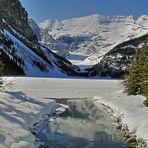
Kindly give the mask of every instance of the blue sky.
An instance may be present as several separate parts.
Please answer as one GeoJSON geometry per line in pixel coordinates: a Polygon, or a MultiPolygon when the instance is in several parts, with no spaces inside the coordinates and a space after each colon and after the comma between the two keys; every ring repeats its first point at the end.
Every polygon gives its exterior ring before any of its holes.
{"type": "Polygon", "coordinates": [[[23,6],[25,7],[29,14],[35,21],[39,22],[49,18],[65,19],[68,18],[83,16],[99,13],[99,14],[110,15],[132,15],[135,17],[137,17],[143,14],[144,14],[148,15],[148,0],[19,0],[21,1],[23,6]]]}

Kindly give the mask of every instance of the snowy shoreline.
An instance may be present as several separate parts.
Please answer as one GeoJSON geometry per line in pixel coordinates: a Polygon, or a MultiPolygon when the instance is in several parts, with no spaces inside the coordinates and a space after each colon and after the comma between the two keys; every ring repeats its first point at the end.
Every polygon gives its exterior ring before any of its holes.
{"type": "Polygon", "coordinates": [[[147,148],[148,146],[148,120],[147,116],[148,112],[147,108],[143,105],[143,101],[146,99],[142,96],[127,96],[121,91],[117,91],[119,92],[114,92],[105,96],[96,96],[91,100],[97,105],[103,105],[107,112],[112,116],[113,120],[117,127],[121,132],[122,135],[129,145],[135,147],[135,146],[138,148],[147,148]],[[111,98],[113,99],[109,99],[109,97],[111,98]]]}
{"type": "Polygon", "coordinates": [[[0,122],[1,120],[0,127],[0,147],[3,148],[9,147],[14,148],[27,148],[27,147],[31,148],[38,147],[41,143],[40,141],[36,139],[35,134],[39,134],[42,130],[48,123],[48,115],[59,113],[64,111],[66,107],[56,103],[56,102],[52,100],[48,100],[48,102],[46,103],[37,100],[26,96],[21,92],[0,92],[0,110],[1,108],[0,117],[0,122]],[[34,126],[36,123],[40,123],[36,127],[34,126]]]}
{"type": "Polygon", "coordinates": [[[5,92],[0,92],[0,110],[1,108],[0,117],[0,147],[3,148],[8,147],[15,148],[26,147],[33,148],[35,143],[35,136],[31,133],[30,128],[33,124],[37,123],[42,119],[46,120],[46,116],[51,113],[52,110],[59,112],[59,105],[57,106],[56,102],[48,98],[91,98],[97,104],[103,104],[112,110],[112,114],[117,120],[120,118],[123,125],[127,125],[130,133],[136,134],[136,139],[143,139],[148,145],[148,119],[147,117],[148,113],[148,109],[143,105],[143,101],[146,99],[142,96],[128,96],[123,92],[123,88],[121,84],[122,80],[97,80],[75,79],[63,79],[43,78],[39,78],[19,77],[15,78],[9,77],[11,78],[4,78],[6,83],[10,82],[14,85],[8,85],[5,92]]]}

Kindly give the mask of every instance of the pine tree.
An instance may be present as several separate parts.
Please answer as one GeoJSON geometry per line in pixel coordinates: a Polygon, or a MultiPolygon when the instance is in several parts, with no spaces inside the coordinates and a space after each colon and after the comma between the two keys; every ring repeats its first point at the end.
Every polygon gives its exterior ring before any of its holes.
{"type": "Polygon", "coordinates": [[[139,50],[137,52],[134,57],[133,62],[132,62],[128,72],[129,72],[129,73],[124,82],[125,87],[126,91],[129,95],[133,95],[142,94],[146,93],[146,92],[148,88],[148,84],[145,82],[148,80],[147,77],[147,73],[146,75],[148,68],[147,70],[148,66],[147,68],[148,64],[147,61],[148,53],[147,55],[148,48],[146,42],[143,47],[139,50]]]}
{"type": "Polygon", "coordinates": [[[148,58],[146,61],[145,59],[144,69],[143,73],[144,73],[142,84],[142,94],[146,96],[148,99],[148,58]]]}
{"type": "Polygon", "coordinates": [[[133,62],[132,62],[128,71],[129,73],[125,80],[125,81],[124,85],[125,83],[126,92],[130,95],[134,95],[141,94],[141,74],[142,74],[141,72],[142,68],[141,64],[140,51],[138,51],[134,57],[133,62]]]}
{"type": "Polygon", "coordinates": [[[144,64],[143,64],[142,79],[142,94],[148,98],[148,46],[145,46],[144,53],[145,54],[143,58],[144,64]]]}

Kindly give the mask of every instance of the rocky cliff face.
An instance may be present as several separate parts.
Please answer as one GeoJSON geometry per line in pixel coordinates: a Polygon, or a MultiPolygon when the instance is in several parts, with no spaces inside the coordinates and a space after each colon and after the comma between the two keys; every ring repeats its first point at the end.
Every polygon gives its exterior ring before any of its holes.
{"type": "Polygon", "coordinates": [[[40,40],[41,42],[41,35],[40,34],[41,30],[35,21],[34,21],[30,16],[28,20],[29,24],[29,25],[33,31],[36,36],[37,36],[39,42],[40,40]]]}
{"type": "Polygon", "coordinates": [[[0,30],[2,27],[2,18],[0,14],[0,30]]]}
{"type": "Polygon", "coordinates": [[[22,6],[19,0],[0,0],[0,10],[1,18],[4,18],[6,22],[10,25],[17,31],[23,35],[29,40],[34,41],[38,40],[37,39],[33,32],[31,28],[28,24],[28,15],[24,8],[22,6]]]}

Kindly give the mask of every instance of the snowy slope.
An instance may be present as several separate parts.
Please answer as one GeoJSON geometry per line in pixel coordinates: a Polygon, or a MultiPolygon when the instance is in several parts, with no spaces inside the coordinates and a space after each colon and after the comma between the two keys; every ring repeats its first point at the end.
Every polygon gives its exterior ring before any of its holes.
{"type": "Polygon", "coordinates": [[[34,33],[37,37],[39,42],[40,42],[41,45],[45,46],[54,52],[61,56],[66,57],[68,53],[69,52],[67,48],[68,48],[67,45],[53,38],[52,35],[51,36],[48,32],[48,30],[40,29],[36,22],[30,17],[29,17],[28,21],[30,26],[32,29],[34,33]]]}
{"type": "Polygon", "coordinates": [[[96,14],[97,15],[93,15],[79,18],[74,18],[66,20],[61,21],[57,20],[50,19],[40,23],[40,25],[39,23],[40,28],[44,29],[48,29],[52,36],[53,35],[54,37],[58,37],[62,35],[68,34],[72,36],[77,35],[95,34],[96,34],[100,31],[104,29],[104,31],[108,31],[106,27],[109,25],[110,25],[109,27],[113,29],[114,26],[115,28],[114,24],[117,24],[125,22],[125,24],[128,23],[132,23],[133,19],[132,17],[112,16],[114,17],[109,16],[105,16],[96,14]]]}
{"type": "Polygon", "coordinates": [[[142,47],[144,43],[148,42],[148,34],[146,34],[146,35],[129,40],[122,43],[118,45],[112,49],[107,53],[105,54],[99,63],[93,66],[89,69],[89,75],[107,76],[110,76],[115,78],[120,77],[124,77],[127,71],[129,66],[131,63],[136,52],[137,51],[142,47]]]}
{"type": "Polygon", "coordinates": [[[75,52],[82,54],[87,54],[88,58],[84,59],[81,59],[80,63],[76,63],[79,65],[92,65],[99,62],[104,54],[120,43],[122,43],[122,42],[136,37],[141,36],[148,33],[148,17],[144,15],[140,17],[136,20],[134,20],[132,16],[107,16],[96,14],[97,15],[93,15],[84,17],[68,19],[69,20],[62,20],[64,21],[50,19],[40,23],[39,26],[43,29],[48,30],[48,33],[54,37],[54,38],[59,40],[62,41],[68,45],[69,45],[69,49],[73,51],[75,55],[75,52]],[[84,41],[81,41],[83,37],[84,41]],[[86,37],[88,38],[86,41],[86,37]]]}
{"type": "MultiPolygon", "coordinates": [[[[121,129],[123,132],[126,128],[128,129],[131,136],[131,138],[129,138],[129,140],[132,139],[136,139],[142,145],[137,148],[146,148],[148,147],[144,144],[147,143],[148,145],[148,127],[147,129],[148,124],[148,120],[147,116],[148,112],[147,108],[143,105],[143,101],[146,99],[142,96],[128,96],[122,92],[124,91],[122,90],[115,91],[115,89],[113,92],[108,95],[106,92],[106,94],[94,97],[95,103],[98,104],[102,104],[108,108],[109,112],[114,116],[112,117],[116,119],[115,120],[120,118],[122,122],[122,126],[121,129]]],[[[128,137],[127,139],[128,140],[128,137]]]]}
{"type": "Polygon", "coordinates": [[[81,76],[81,72],[80,72],[79,68],[73,65],[68,61],[62,57],[59,56],[52,52],[48,49],[44,47],[30,43],[29,41],[21,35],[11,28],[11,32],[15,33],[17,36],[17,37],[5,29],[1,32],[1,36],[4,38],[1,38],[2,42],[1,44],[3,52],[19,66],[21,67],[27,76],[35,76],[54,77],[67,77],[68,75],[71,76],[81,76]],[[4,43],[5,39],[11,41],[11,44],[9,48],[6,43],[5,42],[4,43]],[[27,44],[25,43],[29,43],[29,47],[27,44]]]}
{"type": "MultiPolygon", "coordinates": [[[[4,78],[5,84],[4,82],[4,86],[8,85],[6,89],[9,91],[0,91],[0,101],[1,99],[0,106],[1,111],[0,114],[0,148],[33,148],[37,147],[38,143],[33,132],[38,133],[40,133],[48,123],[48,115],[50,114],[51,120],[52,118],[52,114],[60,111],[61,112],[65,111],[65,107],[58,104],[54,101],[49,99],[43,99],[39,98],[39,99],[28,96],[19,90],[18,92],[11,90],[11,92],[8,84],[13,81],[18,80],[14,78],[4,78]],[[34,125],[37,124],[38,122],[38,128],[34,128],[34,125]]],[[[33,90],[32,88],[31,93],[33,90]]]]}

